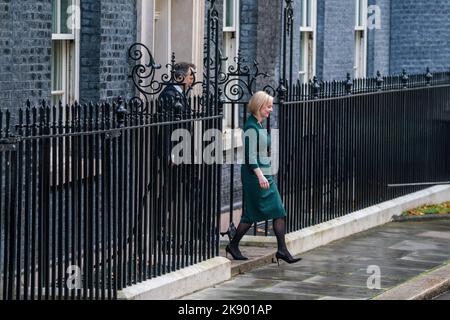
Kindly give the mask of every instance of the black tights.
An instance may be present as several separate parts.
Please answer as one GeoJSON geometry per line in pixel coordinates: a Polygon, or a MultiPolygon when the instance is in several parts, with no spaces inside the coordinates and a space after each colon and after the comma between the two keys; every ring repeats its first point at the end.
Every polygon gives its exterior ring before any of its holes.
{"type": "MultiPolygon", "coordinates": [[[[285,240],[285,232],[286,218],[282,217],[273,220],[273,228],[277,239],[278,249],[279,252],[287,254],[288,252],[285,240]]],[[[238,227],[235,235],[230,242],[230,246],[237,249],[240,241],[244,235],[248,232],[252,225],[247,223],[243,223],[241,222],[238,227]]]]}

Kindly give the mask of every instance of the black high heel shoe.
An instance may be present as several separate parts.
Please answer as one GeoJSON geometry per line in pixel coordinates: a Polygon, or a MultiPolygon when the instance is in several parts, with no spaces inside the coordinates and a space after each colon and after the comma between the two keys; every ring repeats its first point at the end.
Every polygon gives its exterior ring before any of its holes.
{"type": "Polygon", "coordinates": [[[248,260],[248,258],[244,256],[239,252],[233,252],[233,251],[229,245],[227,245],[225,249],[226,253],[227,258],[228,257],[228,253],[230,253],[234,260],[248,260]]]}
{"type": "Polygon", "coordinates": [[[288,264],[292,264],[297,262],[303,259],[301,258],[294,258],[289,254],[282,253],[278,251],[276,253],[276,257],[278,265],[279,267],[279,261],[280,259],[288,263],[288,264]]]}

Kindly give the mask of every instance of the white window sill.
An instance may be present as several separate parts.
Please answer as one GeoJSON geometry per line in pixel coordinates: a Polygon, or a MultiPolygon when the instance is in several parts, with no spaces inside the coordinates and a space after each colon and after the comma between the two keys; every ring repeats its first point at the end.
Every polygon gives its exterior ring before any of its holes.
{"type": "Polygon", "coordinates": [[[312,27],[300,27],[300,30],[298,31],[303,32],[314,32],[314,28],[312,27]]]}
{"type": "Polygon", "coordinates": [[[74,40],[75,38],[76,37],[72,34],[57,34],[53,33],[52,36],[52,40],[74,40]]]}

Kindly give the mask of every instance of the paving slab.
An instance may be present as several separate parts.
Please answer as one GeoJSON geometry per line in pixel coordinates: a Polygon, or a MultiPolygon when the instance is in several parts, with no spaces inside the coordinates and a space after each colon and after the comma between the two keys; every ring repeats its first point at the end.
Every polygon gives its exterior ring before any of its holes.
{"type": "Polygon", "coordinates": [[[447,292],[435,298],[434,300],[450,300],[450,291],[447,292]]]}
{"type": "Polygon", "coordinates": [[[450,263],[445,263],[439,267],[419,275],[379,295],[374,298],[376,300],[423,300],[432,299],[450,290],[450,263]]]}
{"type": "MultiPolygon", "coordinates": [[[[363,232],[310,251],[300,255],[304,260],[292,265],[281,262],[279,267],[273,259],[274,248],[253,247],[249,248],[241,247],[242,252],[248,255],[251,260],[257,261],[259,256],[267,256],[266,265],[238,273],[232,280],[184,297],[185,300],[207,299],[220,300],[278,299],[299,300],[312,300],[371,299],[421,274],[438,267],[450,260],[450,240],[443,233],[450,232],[450,220],[427,221],[395,222],[363,232]],[[376,266],[380,272],[379,283],[369,281],[374,275],[370,268],[376,266]]],[[[242,266],[250,262],[231,262],[234,267],[242,266]]]]}

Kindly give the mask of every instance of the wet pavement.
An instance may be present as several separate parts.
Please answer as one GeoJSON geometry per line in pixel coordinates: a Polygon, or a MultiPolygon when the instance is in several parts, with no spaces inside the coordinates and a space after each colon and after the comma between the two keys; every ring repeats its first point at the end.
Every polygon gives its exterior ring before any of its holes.
{"type": "Polygon", "coordinates": [[[450,291],[448,292],[443,294],[435,298],[435,300],[450,300],[450,291]]]}
{"type": "Polygon", "coordinates": [[[184,297],[183,299],[202,300],[306,300],[329,299],[370,299],[422,273],[435,268],[450,260],[450,220],[433,220],[421,222],[395,222],[340,240],[300,255],[304,259],[297,264],[289,265],[280,261],[280,266],[274,263],[237,276],[227,282],[184,297]]]}

